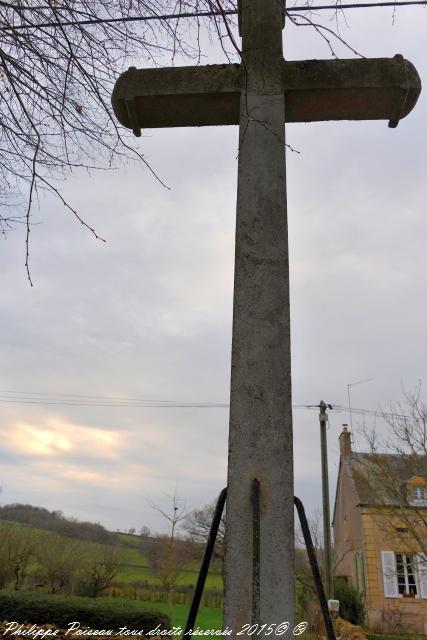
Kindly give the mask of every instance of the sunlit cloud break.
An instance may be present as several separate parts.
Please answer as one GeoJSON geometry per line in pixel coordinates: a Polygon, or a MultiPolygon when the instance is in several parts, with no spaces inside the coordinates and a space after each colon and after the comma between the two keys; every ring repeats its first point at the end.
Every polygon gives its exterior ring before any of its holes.
{"type": "Polygon", "coordinates": [[[118,458],[119,440],[119,434],[110,430],[106,431],[98,428],[93,428],[71,423],[59,418],[45,420],[42,424],[23,422],[16,422],[1,430],[2,438],[8,449],[14,452],[38,457],[49,456],[62,456],[66,453],[90,452],[92,457],[107,458],[118,458]]]}

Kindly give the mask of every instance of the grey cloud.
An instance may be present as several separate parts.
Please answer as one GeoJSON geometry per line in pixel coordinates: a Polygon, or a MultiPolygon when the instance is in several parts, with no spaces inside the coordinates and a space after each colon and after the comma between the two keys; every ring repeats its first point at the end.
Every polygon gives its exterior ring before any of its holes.
{"type": "MultiPolygon", "coordinates": [[[[65,194],[108,243],[97,242],[54,201],[41,197],[40,225],[33,228],[30,258],[35,286],[31,291],[25,281],[23,230],[18,230],[1,243],[0,266],[2,285],[0,328],[2,369],[0,379],[2,389],[183,400],[227,402],[229,385],[236,184],[237,128],[145,132],[139,146],[172,190],[164,190],[142,167],[130,165],[111,174],[75,175],[63,185],[65,194]]],[[[393,132],[383,123],[329,123],[288,126],[287,139],[301,154],[288,153],[288,177],[293,377],[294,403],[301,404],[325,401],[346,404],[346,384],[373,376],[374,382],[353,389],[353,406],[375,408],[401,396],[400,380],[412,385],[419,377],[427,380],[425,334],[427,311],[424,293],[427,268],[425,204],[426,96],[422,96],[413,113],[393,132]]],[[[145,499],[165,505],[176,484],[190,508],[212,500],[226,482],[227,410],[153,409],[0,405],[0,428],[9,430],[16,421],[45,426],[52,417],[122,435],[109,485],[105,486],[61,475],[61,468],[104,474],[109,465],[90,451],[58,453],[51,465],[13,450],[2,451],[3,501],[32,502],[121,528],[146,524],[160,529],[162,524],[145,499]]],[[[392,13],[354,13],[343,33],[366,55],[392,55],[399,51],[414,62],[425,79],[424,31],[416,9],[400,11],[394,28],[388,21],[392,13]]],[[[294,410],[296,491],[312,510],[320,502],[318,424],[316,411],[294,410]]],[[[311,31],[289,27],[285,31],[287,58],[326,57],[328,53],[311,31]]],[[[331,493],[334,487],[340,426],[349,416],[332,412],[329,432],[331,493]]]]}

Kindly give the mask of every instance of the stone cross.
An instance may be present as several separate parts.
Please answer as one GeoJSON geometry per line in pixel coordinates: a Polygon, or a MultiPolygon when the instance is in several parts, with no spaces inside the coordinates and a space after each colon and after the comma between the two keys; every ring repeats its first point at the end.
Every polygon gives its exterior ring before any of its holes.
{"type": "Polygon", "coordinates": [[[351,119],[388,119],[392,127],[413,108],[420,91],[419,77],[413,66],[403,58],[284,62],[282,49],[283,5],[279,0],[239,0],[239,17],[242,39],[242,63],[238,64],[139,70],[132,68],[117,80],[112,101],[117,120],[140,136],[141,127],[201,126],[238,124],[240,128],[236,232],[227,505],[224,624],[233,629],[233,637],[246,624],[268,625],[294,621],[294,574],[293,474],[289,291],[285,161],[285,122],[351,119]],[[251,493],[254,479],[259,487],[259,518],[256,538],[253,534],[253,503],[251,493]]]}

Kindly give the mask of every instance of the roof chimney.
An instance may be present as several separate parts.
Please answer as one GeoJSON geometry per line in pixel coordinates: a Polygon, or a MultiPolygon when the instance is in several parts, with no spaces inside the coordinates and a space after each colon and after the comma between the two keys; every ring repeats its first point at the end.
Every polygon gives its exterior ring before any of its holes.
{"type": "Polygon", "coordinates": [[[351,443],[351,433],[348,429],[348,425],[344,424],[342,431],[339,437],[340,448],[340,452],[342,457],[348,457],[352,454],[351,443]]]}

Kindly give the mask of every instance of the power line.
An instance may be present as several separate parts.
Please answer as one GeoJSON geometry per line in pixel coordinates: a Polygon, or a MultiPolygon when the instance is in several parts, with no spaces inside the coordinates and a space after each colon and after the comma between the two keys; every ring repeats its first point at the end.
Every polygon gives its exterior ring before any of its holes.
{"type": "MultiPolygon", "coordinates": [[[[406,415],[393,412],[387,412],[379,410],[356,408],[351,407],[351,412],[361,415],[366,415],[372,417],[376,417],[388,419],[392,418],[403,419],[411,419],[411,416],[406,415]]],[[[329,407],[332,411],[340,413],[349,413],[349,407],[336,404],[329,405],[329,407]]],[[[306,408],[309,409],[318,409],[320,405],[307,405],[306,408]]]]}
{"type": "MultiPolygon", "coordinates": [[[[161,20],[164,21],[194,18],[221,17],[238,14],[237,10],[225,10],[223,11],[188,12],[173,14],[142,16],[125,16],[117,18],[101,18],[81,20],[57,21],[53,21],[36,24],[30,24],[2,27],[0,31],[14,31],[26,29],[39,29],[53,27],[78,26],[87,26],[101,24],[135,22],[145,22],[161,20]]],[[[334,5],[317,5],[297,6],[286,9],[286,13],[303,12],[313,12],[327,10],[339,11],[353,9],[380,8],[388,7],[419,6],[426,6],[427,0],[394,0],[385,2],[351,3],[344,4],[339,2],[334,5]]],[[[5,4],[0,2],[1,5],[5,4]]]]}
{"type": "Polygon", "coordinates": [[[188,408],[197,409],[229,408],[229,404],[224,404],[182,403],[178,404],[156,403],[134,403],[104,402],[100,403],[94,402],[78,402],[58,400],[41,399],[37,400],[21,399],[1,398],[0,403],[13,404],[49,405],[62,406],[77,406],[100,407],[119,407],[152,408],[188,408]]]}
{"type": "Polygon", "coordinates": [[[393,7],[413,5],[419,5],[426,6],[427,0],[396,0],[398,1],[379,2],[357,3],[352,3],[344,4],[338,1],[336,5],[310,5],[303,7],[296,7],[288,8],[287,12],[291,13],[295,11],[305,11],[332,10],[340,11],[341,10],[351,9],[393,7]]]}
{"type": "MultiPolygon", "coordinates": [[[[198,402],[181,400],[137,398],[118,396],[40,392],[0,390],[0,403],[13,404],[47,405],[66,406],[134,408],[174,408],[209,409],[229,409],[229,403],[207,402],[198,402]]],[[[361,415],[383,418],[402,418],[407,419],[411,417],[401,414],[370,409],[352,408],[352,412],[361,415]]],[[[327,404],[329,409],[337,413],[348,413],[348,407],[337,404],[327,404]]],[[[319,409],[319,404],[293,404],[292,409],[305,409],[314,410],[319,409]]]]}
{"type": "Polygon", "coordinates": [[[75,394],[65,393],[22,391],[8,390],[0,390],[0,395],[26,396],[33,400],[35,396],[44,397],[44,399],[58,400],[63,398],[72,399],[73,402],[82,401],[100,400],[103,401],[115,401],[127,403],[145,403],[149,404],[154,403],[163,405],[176,404],[206,405],[224,406],[222,404],[209,402],[203,403],[187,402],[179,400],[166,400],[147,398],[138,398],[118,396],[103,395],[75,394]]]}
{"type": "MultiPolygon", "coordinates": [[[[0,403],[73,406],[114,407],[159,408],[199,408],[203,409],[224,408],[229,408],[229,403],[207,402],[197,402],[180,400],[136,398],[117,396],[61,393],[33,392],[25,391],[0,390],[0,403]]],[[[305,409],[310,408],[306,405],[293,405],[293,409],[305,409]]]]}
{"type": "MultiPolygon", "coordinates": [[[[0,398],[0,403],[5,404],[19,404],[24,405],[26,404],[44,406],[49,405],[62,406],[96,407],[100,408],[104,407],[129,408],[148,408],[199,409],[229,409],[229,403],[173,403],[155,402],[147,403],[111,402],[86,402],[56,399],[36,399],[0,398]]],[[[293,406],[292,408],[306,409],[309,407],[303,406],[293,406]]]]}
{"type": "Polygon", "coordinates": [[[13,404],[47,405],[66,406],[110,407],[161,408],[198,408],[202,409],[211,408],[229,408],[229,403],[197,402],[193,402],[178,400],[158,400],[101,396],[90,396],[67,394],[50,394],[18,392],[0,392],[0,403],[13,404]]]}

